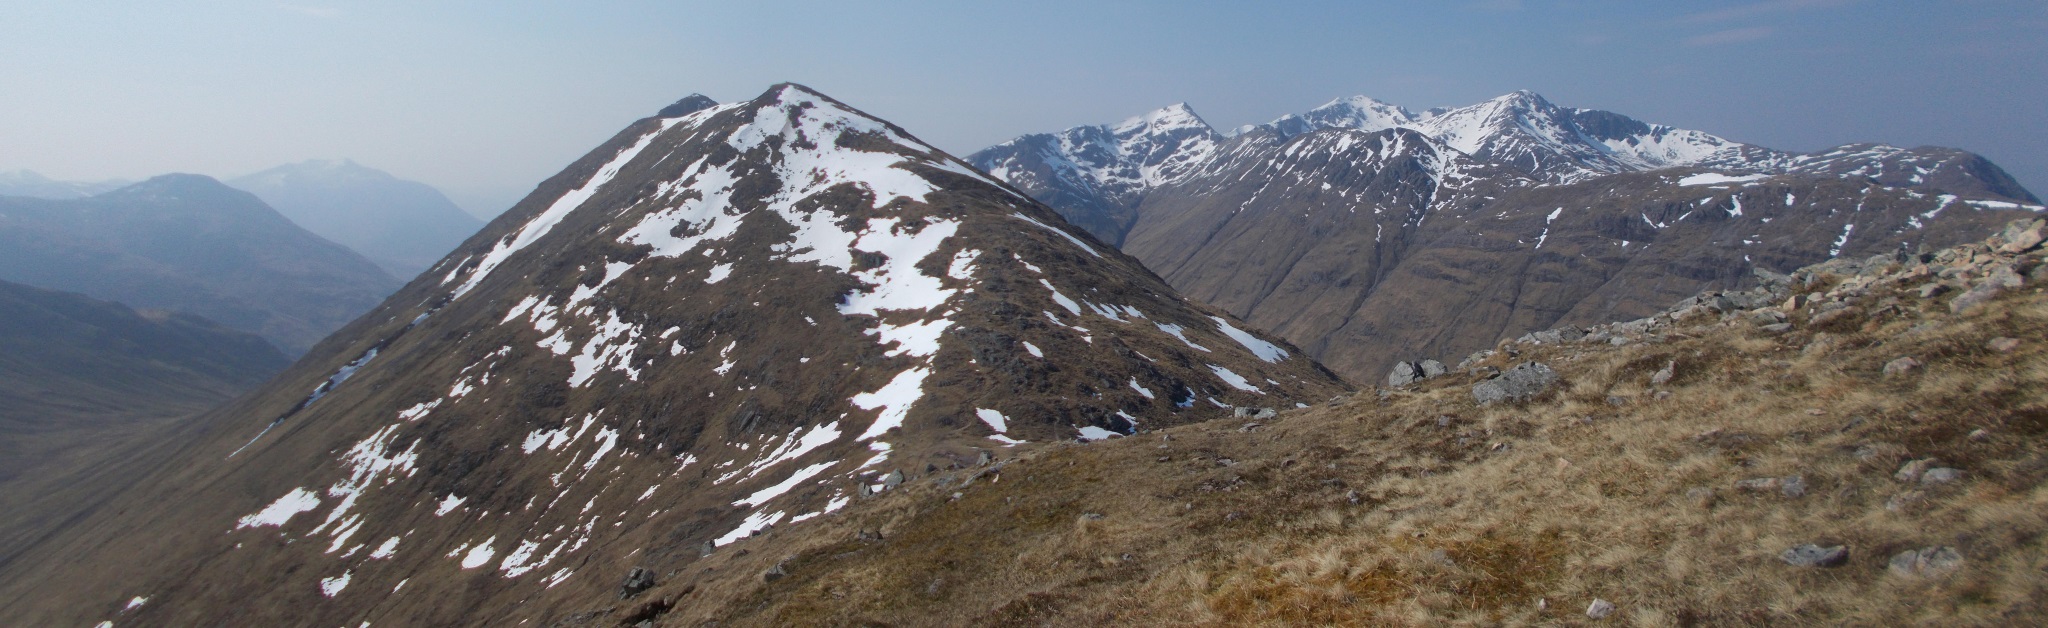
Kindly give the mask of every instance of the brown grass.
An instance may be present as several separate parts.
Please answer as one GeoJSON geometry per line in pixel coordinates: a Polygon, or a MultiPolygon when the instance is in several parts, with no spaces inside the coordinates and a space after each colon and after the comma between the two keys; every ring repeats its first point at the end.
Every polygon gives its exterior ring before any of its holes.
{"type": "Polygon", "coordinates": [[[1251,433],[1227,419],[1097,444],[1048,446],[1019,452],[996,480],[959,487],[960,476],[931,475],[812,523],[775,532],[690,566],[654,593],[695,586],[662,621],[667,625],[1097,625],[1517,625],[1590,623],[1583,611],[1597,597],[1620,607],[1608,621],[1642,625],[2008,625],[2040,622],[2048,595],[2048,446],[2048,299],[2030,288],[1967,316],[1950,315],[1942,303],[1878,289],[1865,301],[1899,295],[1902,311],[1773,336],[1745,322],[1700,321],[1652,343],[1523,347],[1521,358],[1549,362],[1565,379],[1549,396],[1521,406],[1474,407],[1466,375],[1449,376],[1380,398],[1366,392],[1290,413],[1251,433]],[[1967,558],[1959,572],[1926,580],[1887,575],[1891,555],[1933,545],[1953,546],[1967,558]],[[1850,563],[1835,569],[1794,569],[1776,558],[1785,547],[1807,542],[1850,547],[1850,563]],[[1956,485],[1922,488],[1892,479],[1899,464],[1928,456],[1967,472],[1956,485]],[[1804,496],[1739,491],[1738,480],[1797,475],[1808,485],[1804,496]],[[1883,376],[1884,363],[1911,355],[1926,365],[1904,376],[1883,376]],[[1997,335],[2024,339],[2007,355],[1984,348],[1997,335]],[[1649,376],[1673,360],[1678,377],[1652,388],[1649,376]],[[758,574],[784,558],[789,577],[765,583],[758,574]],[[1886,502],[1918,489],[1925,497],[1895,513],[1886,502]],[[862,529],[881,529],[883,541],[856,540],[862,529]]]}

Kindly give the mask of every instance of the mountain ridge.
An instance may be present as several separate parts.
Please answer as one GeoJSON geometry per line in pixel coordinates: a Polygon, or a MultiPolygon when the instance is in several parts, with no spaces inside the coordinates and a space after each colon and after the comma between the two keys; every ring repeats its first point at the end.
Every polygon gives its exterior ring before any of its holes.
{"type": "Polygon", "coordinates": [[[911,479],[957,472],[1028,442],[1114,439],[1253,406],[1279,407],[1325,398],[1349,387],[1290,345],[1180,296],[1135,260],[1061,223],[1052,211],[890,124],[809,89],[785,83],[752,100],[639,120],[568,167],[383,304],[324,341],[263,389],[208,417],[209,431],[180,443],[177,469],[131,489],[127,514],[91,520],[48,548],[104,546],[75,557],[51,548],[23,564],[65,556],[56,576],[0,575],[0,604],[25,617],[175,623],[246,621],[508,623],[549,616],[580,596],[611,595],[629,566],[676,569],[778,527],[794,526],[911,479]],[[119,537],[126,516],[159,521],[160,538],[119,537]],[[102,584],[89,594],[49,590],[46,584],[79,577],[102,584]]]}

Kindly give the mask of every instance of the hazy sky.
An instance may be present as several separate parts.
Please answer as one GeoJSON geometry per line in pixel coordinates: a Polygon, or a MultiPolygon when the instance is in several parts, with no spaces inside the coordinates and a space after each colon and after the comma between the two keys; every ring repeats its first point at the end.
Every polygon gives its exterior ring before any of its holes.
{"type": "Polygon", "coordinates": [[[2048,3],[2040,0],[1780,0],[1761,2],[1517,1],[1373,2],[1033,1],[992,3],[856,1],[802,2],[210,1],[0,1],[0,170],[31,169],[59,179],[139,178],[174,170],[229,177],[308,158],[346,158],[440,187],[471,211],[492,215],[628,123],[692,91],[723,101],[752,98],[777,81],[799,81],[897,124],[960,156],[1018,134],[1113,121],[1170,103],[1186,101],[1218,129],[1261,122],[1345,95],[1365,94],[1415,109],[1469,104],[1516,89],[1533,89],[1560,104],[1603,109],[1780,149],[1806,151],[1854,141],[1957,146],[1985,154],[2042,195],[2048,187],[2048,3]]]}

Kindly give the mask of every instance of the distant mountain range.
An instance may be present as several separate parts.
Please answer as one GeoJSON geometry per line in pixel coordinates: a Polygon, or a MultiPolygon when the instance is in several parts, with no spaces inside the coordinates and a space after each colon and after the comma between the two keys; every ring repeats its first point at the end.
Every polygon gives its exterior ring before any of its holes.
{"type": "Polygon", "coordinates": [[[1863,256],[1972,241],[2018,214],[2039,211],[2039,200],[1993,163],[1963,150],[1857,144],[1801,156],[1600,111],[1557,106],[1531,92],[1516,92],[1477,105],[1419,113],[1364,97],[1342,98],[1303,113],[1221,134],[1183,103],[1114,124],[1027,135],[973,154],[968,161],[1058,209],[1068,220],[1135,255],[1176,287],[1287,337],[1354,381],[1374,381],[1397,360],[1457,357],[1533,330],[1638,317],[1699,291],[1745,285],[1755,270],[1785,271],[1836,256],[1863,256]]]}
{"type": "Polygon", "coordinates": [[[174,310],[200,315],[233,329],[258,333],[292,356],[302,353],[329,333],[369,309],[401,284],[373,263],[345,247],[304,230],[251,195],[200,175],[166,175],[93,196],[66,200],[0,197],[0,280],[76,292],[141,308],[174,310]]]}
{"type": "Polygon", "coordinates": [[[112,180],[93,182],[58,181],[29,170],[19,170],[10,172],[0,172],[0,196],[20,196],[55,199],[70,199],[86,197],[119,188],[132,183],[124,180],[112,180]]]}
{"type": "Polygon", "coordinates": [[[426,184],[399,179],[389,174],[345,160],[318,160],[285,165],[225,181],[229,185],[252,193],[298,225],[322,237],[348,247],[375,262],[395,277],[409,281],[481,228],[482,222],[459,208],[442,193],[426,184]]]}

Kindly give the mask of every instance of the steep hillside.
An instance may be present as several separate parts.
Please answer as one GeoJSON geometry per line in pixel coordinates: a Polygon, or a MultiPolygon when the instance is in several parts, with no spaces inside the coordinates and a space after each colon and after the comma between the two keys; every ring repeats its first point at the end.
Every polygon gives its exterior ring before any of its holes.
{"type": "Polygon", "coordinates": [[[679,103],[635,124],[566,169],[404,290],[333,336],[261,390],[205,418],[205,428],[168,445],[178,456],[99,512],[0,571],[0,614],[38,624],[518,624],[552,618],[584,600],[615,591],[623,564],[686,565],[771,530],[796,528],[906,481],[966,467],[1026,443],[1124,438],[1229,413],[1233,406],[1290,407],[1345,391],[1343,382],[1292,347],[1179,295],[1133,259],[1075,232],[1048,209],[890,125],[800,86],[781,85],[746,103],[679,103]]]}
{"type": "Polygon", "coordinates": [[[81,470],[103,466],[129,444],[158,427],[222,403],[254,387],[285,366],[288,360],[260,337],[228,330],[190,315],[157,312],[138,313],[122,305],[0,281],[0,565],[29,544],[27,540],[48,530],[91,500],[68,484],[81,470]]]}
{"type": "Polygon", "coordinates": [[[1619,623],[1645,625],[2036,625],[2048,608],[2043,505],[2048,502],[2048,295],[2048,262],[2037,247],[2048,227],[2037,221],[2007,231],[2008,237],[1906,261],[1832,261],[1743,293],[1709,294],[1654,317],[1596,328],[1578,341],[1509,341],[1460,370],[1397,389],[1348,395],[1268,419],[1221,419],[1108,443],[1035,445],[1012,459],[915,481],[802,527],[777,530],[694,564],[658,572],[657,583],[632,597],[594,596],[555,626],[977,625],[982,626],[1201,625],[1499,625],[1619,623]]]}
{"type": "Polygon", "coordinates": [[[441,192],[423,183],[399,179],[387,173],[346,161],[315,160],[277,167],[227,181],[228,185],[250,192],[295,223],[320,236],[359,252],[395,277],[410,279],[436,262],[478,230],[482,224],[445,197],[441,192]]]}
{"type": "Polygon", "coordinates": [[[400,283],[356,253],[305,231],[249,194],[198,175],[167,175],[87,198],[64,200],[0,197],[0,280],[80,293],[141,308],[183,311],[264,337],[294,356],[385,298],[400,283]]]}

